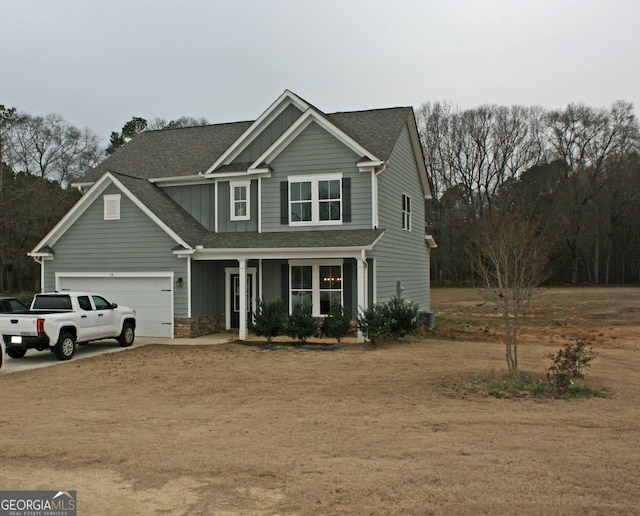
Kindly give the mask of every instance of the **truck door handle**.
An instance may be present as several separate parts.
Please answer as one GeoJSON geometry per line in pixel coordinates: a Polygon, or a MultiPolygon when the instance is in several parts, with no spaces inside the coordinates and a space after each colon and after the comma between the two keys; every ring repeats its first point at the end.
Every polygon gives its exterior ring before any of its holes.
{"type": "Polygon", "coordinates": [[[104,314],[100,313],[102,314],[98,314],[98,317],[103,317],[104,314]]]}
{"type": "Polygon", "coordinates": [[[87,318],[87,316],[86,315],[82,315],[81,318],[87,318]]]}

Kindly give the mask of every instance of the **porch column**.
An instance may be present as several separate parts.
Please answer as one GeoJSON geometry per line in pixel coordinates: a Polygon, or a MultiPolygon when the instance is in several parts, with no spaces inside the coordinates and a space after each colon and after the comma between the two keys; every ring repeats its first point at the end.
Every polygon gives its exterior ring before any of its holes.
{"type": "MultiPolygon", "coordinates": [[[[360,259],[357,260],[357,310],[360,315],[361,310],[366,310],[368,307],[368,290],[367,285],[368,279],[366,257],[364,251],[363,251],[360,259]]],[[[364,337],[361,331],[358,329],[357,336],[358,342],[364,342],[364,337]]]]}
{"type": "Polygon", "coordinates": [[[247,278],[246,259],[239,259],[239,333],[239,339],[244,341],[247,337],[247,278]]]}

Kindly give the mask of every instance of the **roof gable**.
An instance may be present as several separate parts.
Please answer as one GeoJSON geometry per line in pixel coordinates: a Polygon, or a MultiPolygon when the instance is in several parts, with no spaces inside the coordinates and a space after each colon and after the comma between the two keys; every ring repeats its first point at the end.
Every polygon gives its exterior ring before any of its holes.
{"type": "Polygon", "coordinates": [[[152,184],[148,180],[111,172],[107,172],[100,178],[34,248],[29,255],[41,255],[45,248],[53,246],[82,215],[100,196],[110,185],[114,185],[169,236],[180,246],[188,249],[193,248],[206,232],[193,218],[163,192],[152,184]]]}

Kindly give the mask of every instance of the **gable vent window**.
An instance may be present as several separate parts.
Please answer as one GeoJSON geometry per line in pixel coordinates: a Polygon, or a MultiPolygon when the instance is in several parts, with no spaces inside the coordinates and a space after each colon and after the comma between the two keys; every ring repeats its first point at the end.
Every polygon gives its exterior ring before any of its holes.
{"type": "Polygon", "coordinates": [[[244,181],[240,182],[230,182],[231,201],[230,204],[231,209],[230,216],[230,221],[249,220],[250,218],[250,181],[244,181]]]}
{"type": "Polygon", "coordinates": [[[103,196],[104,206],[104,220],[120,220],[120,208],[121,194],[111,194],[103,196]]]}
{"type": "Polygon", "coordinates": [[[405,194],[402,194],[402,229],[407,231],[411,231],[411,200],[409,196],[405,194]]]}

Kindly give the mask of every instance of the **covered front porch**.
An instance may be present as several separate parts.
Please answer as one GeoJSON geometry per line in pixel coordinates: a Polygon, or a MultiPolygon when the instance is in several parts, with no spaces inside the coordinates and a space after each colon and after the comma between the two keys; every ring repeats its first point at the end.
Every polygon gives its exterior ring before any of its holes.
{"type": "Polygon", "coordinates": [[[382,234],[381,230],[345,230],[341,231],[311,231],[302,233],[232,234],[213,234],[205,244],[186,257],[190,261],[188,282],[190,305],[190,318],[215,317],[224,318],[224,329],[238,331],[238,339],[247,340],[250,321],[258,300],[269,301],[280,300],[290,312],[298,305],[310,306],[314,317],[324,317],[331,307],[338,304],[355,316],[361,309],[365,309],[374,301],[374,261],[368,255],[382,234]],[[223,247],[226,243],[236,247],[223,247]]]}

